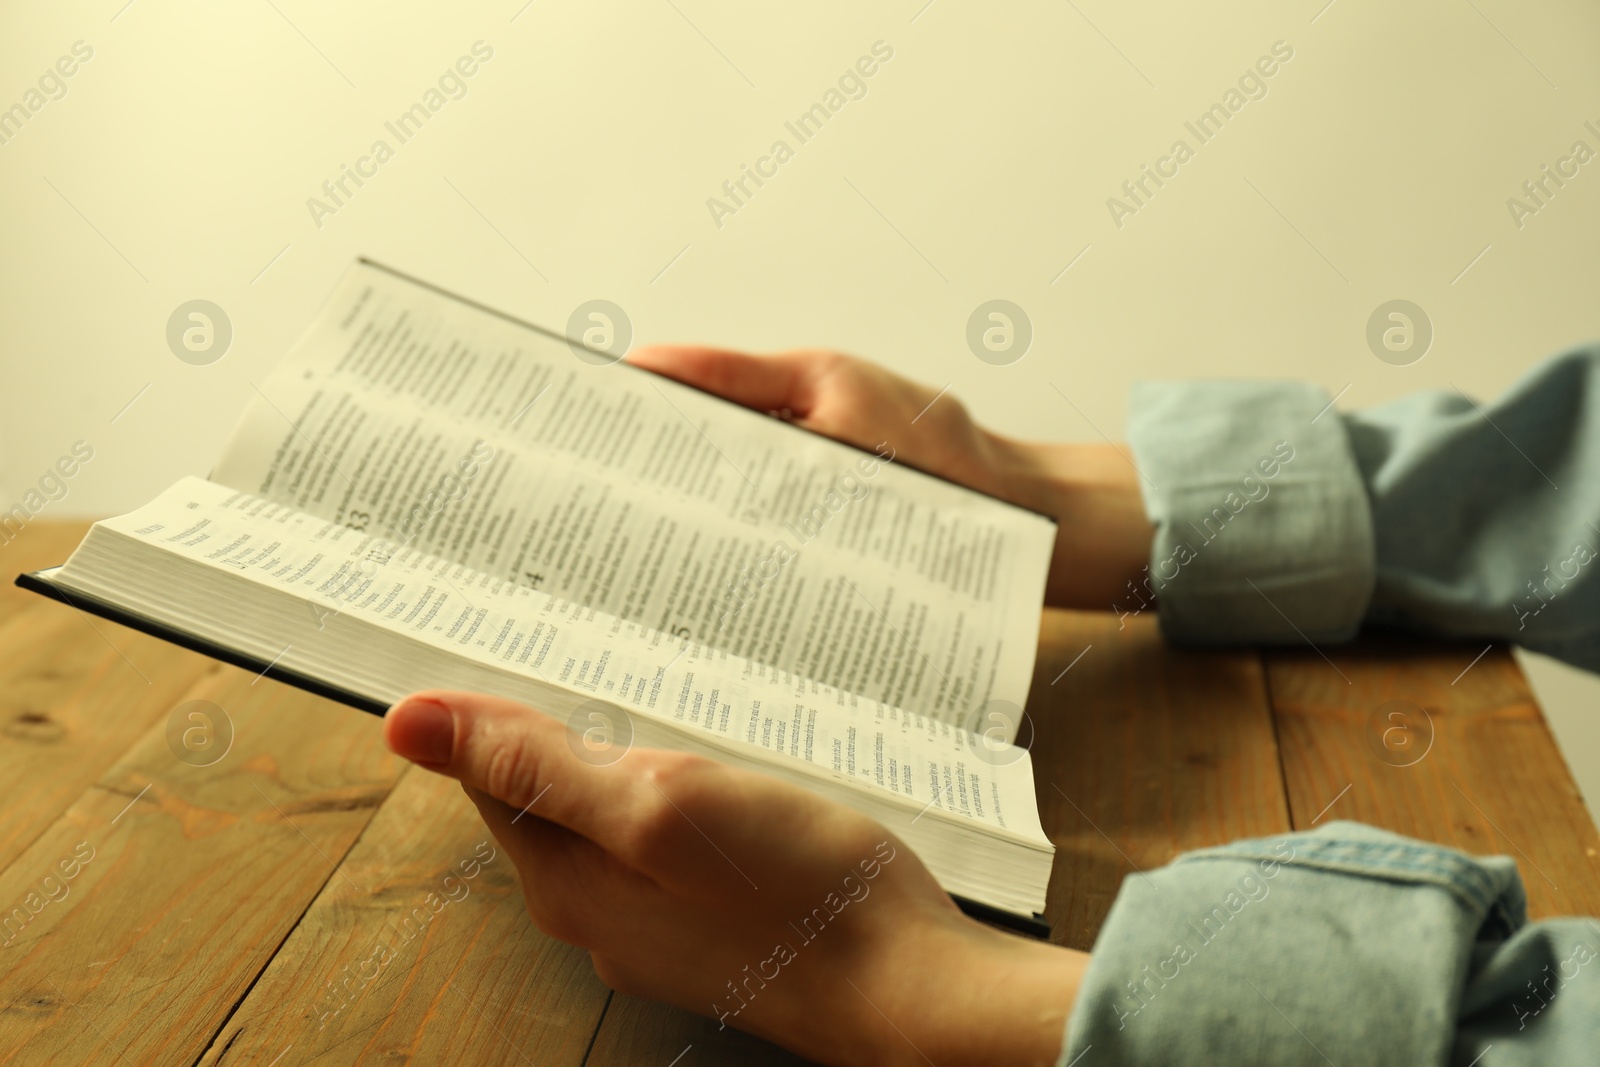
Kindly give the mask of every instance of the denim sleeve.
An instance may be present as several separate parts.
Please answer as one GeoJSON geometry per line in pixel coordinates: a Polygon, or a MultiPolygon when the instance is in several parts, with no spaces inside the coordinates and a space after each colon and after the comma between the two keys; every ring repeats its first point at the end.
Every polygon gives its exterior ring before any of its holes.
{"type": "Polygon", "coordinates": [[[1600,924],[1574,918],[1527,925],[1522,884],[1509,857],[1475,857],[1353,823],[1334,823],[1319,829],[1184,854],[1167,867],[1127,876],[1100,935],[1068,1025],[1058,1065],[1080,1067],[1189,1063],[1476,1065],[1480,1067],[1579,1062],[1600,1046],[1600,924]]]}
{"type": "Polygon", "coordinates": [[[1454,389],[1421,393],[1350,416],[1335,413],[1325,392],[1307,384],[1218,381],[1141,383],[1132,394],[1129,434],[1149,516],[1157,528],[1148,574],[1112,607],[1120,616],[1138,612],[1159,599],[1162,628],[1175,641],[1194,644],[1271,643],[1344,639],[1366,622],[1452,636],[1508,640],[1592,670],[1600,670],[1600,518],[1600,345],[1555,356],[1522,378],[1497,402],[1484,406],[1454,389]]]}

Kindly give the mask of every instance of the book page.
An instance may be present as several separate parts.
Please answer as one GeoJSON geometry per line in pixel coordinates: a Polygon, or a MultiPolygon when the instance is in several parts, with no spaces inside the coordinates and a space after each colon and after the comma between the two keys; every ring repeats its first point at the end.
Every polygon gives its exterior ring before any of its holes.
{"type": "Polygon", "coordinates": [[[623,364],[599,366],[578,358],[566,343],[367,264],[353,267],[297,348],[260,388],[213,479],[407,549],[422,549],[518,587],[552,594],[636,626],[895,707],[913,708],[943,722],[975,725],[996,700],[1021,708],[1031,679],[1038,617],[1055,526],[1047,519],[905,468],[894,461],[894,425],[873,454],[849,448],[623,364]]]}
{"type": "MultiPolygon", "coordinates": [[[[740,744],[896,795],[908,803],[1037,839],[1041,836],[1029,763],[1023,751],[987,748],[968,731],[800,677],[781,675],[744,657],[662,635],[660,631],[609,615],[549,592],[493,577],[410,546],[390,555],[379,538],[271,501],[189,477],[140,510],[99,524],[154,548],[299,598],[305,603],[304,640],[254,653],[283,667],[321,678],[352,669],[350,661],[320,647],[329,623],[355,620],[449,652],[570,690],[714,739],[713,745],[740,744]]],[[[171,569],[144,568],[151,581],[171,582],[171,569]]],[[[72,587],[76,558],[57,579],[72,587]]]]}

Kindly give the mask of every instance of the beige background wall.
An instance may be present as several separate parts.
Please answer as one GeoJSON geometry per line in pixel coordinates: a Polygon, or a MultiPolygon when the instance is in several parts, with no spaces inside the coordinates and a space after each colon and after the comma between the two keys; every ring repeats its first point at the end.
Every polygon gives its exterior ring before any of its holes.
{"type": "MultiPolygon", "coordinates": [[[[183,473],[205,473],[235,415],[353,256],[366,254],[558,329],[581,301],[605,297],[627,310],[638,339],[689,339],[760,349],[826,344],[868,355],[965,398],[981,418],[1023,435],[1087,439],[1121,433],[1130,381],[1168,375],[1294,376],[1319,381],[1351,408],[1430,386],[1492,396],[1544,354],[1600,334],[1596,298],[1600,160],[1588,163],[1537,213],[1515,221],[1506,201],[1581,140],[1599,152],[1600,8],[1589,2],[1303,0],[1230,4],[825,2],[779,7],[694,0],[320,5],[301,0],[98,0],[9,6],[0,15],[0,107],[44,101],[26,94],[80,40],[94,51],[0,150],[0,507],[8,506],[80,438],[96,452],[50,515],[96,515],[136,506],[183,473]],[[964,341],[968,314],[990,297],[1022,306],[1036,332],[1028,355],[1007,367],[980,362],[964,341]],[[1437,333],[1427,357],[1407,367],[1380,362],[1363,337],[1372,310],[1395,297],[1418,303],[1437,333]],[[227,355],[205,367],[180,362],[164,340],[169,314],[195,297],[220,304],[235,331],[227,355]],[[807,144],[784,129],[880,40],[894,53],[807,144]],[[384,129],[480,40],[493,54],[406,144],[384,129]],[[1185,129],[1280,40],[1293,54],[1205,145],[1185,129]],[[795,154],[720,227],[705,202],[782,137],[795,154]],[[1183,137],[1195,155],[1119,228],[1106,202],[1183,137]],[[382,137],[395,154],[319,226],[306,202],[382,137]]],[[[1535,677],[1590,797],[1600,796],[1600,682],[1535,664],[1535,677]]]]}

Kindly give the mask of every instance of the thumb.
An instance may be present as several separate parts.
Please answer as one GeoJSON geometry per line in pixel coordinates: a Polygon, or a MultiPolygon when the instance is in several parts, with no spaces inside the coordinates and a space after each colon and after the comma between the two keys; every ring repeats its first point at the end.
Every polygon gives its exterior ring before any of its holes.
{"type": "Polygon", "coordinates": [[[476,693],[427,690],[404,698],[385,714],[385,740],[393,752],[427,769],[455,778],[470,789],[565,827],[605,846],[607,836],[652,799],[641,794],[638,776],[617,766],[596,766],[578,756],[565,725],[546,715],[512,700],[476,693]]]}

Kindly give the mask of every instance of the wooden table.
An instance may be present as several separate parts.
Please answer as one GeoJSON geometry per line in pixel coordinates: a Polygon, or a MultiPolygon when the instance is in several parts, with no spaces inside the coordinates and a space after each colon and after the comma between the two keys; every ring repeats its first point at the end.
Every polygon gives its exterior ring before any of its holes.
{"type": "MultiPolygon", "coordinates": [[[[686,1013],[607,991],[582,952],[542,936],[525,916],[514,873],[503,854],[483,865],[463,896],[443,881],[488,835],[457,786],[388,755],[375,719],[6,586],[0,590],[0,909],[45,902],[0,952],[0,1064],[336,1064],[363,1062],[693,1065],[796,1061],[764,1044],[686,1013]],[[231,751],[212,767],[181,762],[167,740],[174,709],[192,699],[220,705],[234,729],[231,751]],[[59,862],[93,851],[69,882],[45,884],[59,862]],[[409,937],[381,969],[371,960],[380,938],[396,946],[409,937]]],[[[1060,943],[1090,947],[1124,876],[1195,847],[1352,818],[1475,852],[1512,854],[1522,871],[1533,915],[1600,914],[1600,840],[1522,675],[1505,648],[1412,642],[1281,651],[1180,652],[1163,645],[1152,620],[1046,612],[1030,710],[1041,815],[1058,848],[1047,913],[1060,943]]],[[[0,551],[5,576],[64,560],[84,526],[36,523],[0,551]]]]}

